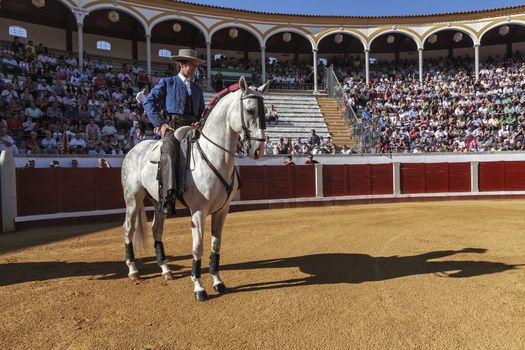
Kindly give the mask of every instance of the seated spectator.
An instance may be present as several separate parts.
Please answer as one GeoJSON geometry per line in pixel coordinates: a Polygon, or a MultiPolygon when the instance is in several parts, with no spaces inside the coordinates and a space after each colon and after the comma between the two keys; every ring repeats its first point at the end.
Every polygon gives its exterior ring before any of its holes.
{"type": "Polygon", "coordinates": [[[293,159],[291,155],[290,156],[286,156],[288,157],[284,160],[283,165],[295,165],[295,162],[294,164],[293,159]]]}
{"type": "Polygon", "coordinates": [[[70,153],[77,153],[77,154],[81,153],[85,153],[86,146],[87,146],[86,142],[82,137],[81,133],[77,132],[75,136],[75,138],[71,139],[68,146],[68,149],[70,153]]]}
{"type": "Polygon", "coordinates": [[[123,106],[119,106],[118,110],[115,114],[115,125],[118,130],[127,130],[129,126],[129,113],[125,111],[123,106]]]}
{"type": "Polygon", "coordinates": [[[36,131],[32,131],[30,132],[30,136],[26,141],[25,145],[26,153],[29,154],[38,154],[42,153],[42,149],[41,149],[39,144],[38,135],[36,131]]]}
{"type": "Polygon", "coordinates": [[[8,104],[13,100],[16,102],[18,101],[19,97],[18,93],[13,89],[13,85],[10,83],[8,84],[7,84],[5,89],[3,90],[1,94],[1,98],[8,104]]]}
{"type": "Polygon", "coordinates": [[[98,160],[98,168],[111,168],[111,166],[107,160],[102,158],[98,160]]]}
{"type": "Polygon", "coordinates": [[[58,102],[54,101],[47,109],[46,113],[47,117],[53,120],[59,120],[63,119],[63,116],[61,108],[59,106],[58,102]]]}
{"type": "Polygon", "coordinates": [[[101,131],[100,128],[95,122],[93,118],[92,117],[89,121],[88,125],[86,126],[85,131],[86,134],[88,139],[99,139],[101,135],[101,131]]]}
{"type": "Polygon", "coordinates": [[[45,134],[44,140],[43,138],[41,142],[42,149],[45,153],[50,154],[54,154],[58,153],[57,148],[57,143],[56,139],[52,135],[51,131],[47,130],[45,134]]]}
{"type": "Polygon", "coordinates": [[[35,161],[31,159],[30,159],[28,161],[27,159],[25,166],[23,167],[27,169],[30,168],[35,168],[35,161]]]}
{"type": "Polygon", "coordinates": [[[311,164],[315,164],[319,163],[319,162],[313,159],[313,155],[311,153],[307,158],[304,164],[311,165],[311,164]]]}
{"type": "Polygon", "coordinates": [[[93,156],[96,155],[103,155],[107,154],[104,149],[102,149],[100,141],[99,143],[98,141],[94,149],[91,149],[88,153],[88,154],[93,156]]]}
{"type": "Polygon", "coordinates": [[[7,123],[4,119],[0,120],[0,152],[3,151],[12,152],[12,154],[18,154],[19,152],[18,148],[15,143],[14,139],[9,135],[8,134],[8,128],[7,123]]]}
{"type": "Polygon", "coordinates": [[[2,59],[1,72],[5,75],[11,74],[15,75],[20,73],[20,70],[18,62],[10,53],[7,53],[5,57],[2,59]]]}
{"type": "Polygon", "coordinates": [[[137,144],[144,139],[144,134],[140,127],[140,123],[137,121],[133,121],[133,126],[130,130],[129,135],[131,136],[133,144],[133,146],[137,144]]]}
{"type": "Polygon", "coordinates": [[[31,120],[37,120],[43,116],[44,115],[42,111],[36,105],[34,101],[32,102],[31,102],[29,107],[27,107],[24,111],[24,115],[31,120]]]}
{"type": "Polygon", "coordinates": [[[106,119],[108,120],[105,120],[105,126],[102,128],[101,133],[103,137],[105,137],[117,134],[117,130],[116,129],[113,125],[112,121],[110,119],[106,119]]]}
{"type": "Polygon", "coordinates": [[[273,104],[272,104],[270,108],[269,107],[266,114],[266,118],[269,123],[273,121],[276,126],[278,123],[278,119],[279,117],[277,112],[273,104]]]}

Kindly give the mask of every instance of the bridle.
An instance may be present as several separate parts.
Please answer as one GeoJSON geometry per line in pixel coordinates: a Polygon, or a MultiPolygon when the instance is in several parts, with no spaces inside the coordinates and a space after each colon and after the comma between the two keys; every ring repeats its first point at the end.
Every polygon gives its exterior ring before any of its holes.
{"type": "MultiPolygon", "coordinates": [[[[262,95],[255,93],[245,95],[242,92],[240,99],[240,111],[242,130],[243,151],[247,155],[251,148],[251,140],[263,142],[267,140],[256,137],[252,137],[244,119],[244,110],[243,101],[247,99],[254,98],[258,100],[258,119],[257,121],[259,130],[265,130],[266,126],[264,104],[264,100],[262,95]]],[[[225,202],[216,212],[220,210],[225,206],[233,191],[235,180],[237,178],[238,188],[242,186],[236,167],[234,167],[232,175],[229,177],[232,179],[230,183],[223,177],[207,156],[201,147],[198,138],[195,142],[198,152],[212,171],[224,186],[227,193],[227,197],[225,202]]],[[[204,123],[212,109],[223,96],[231,92],[238,90],[239,86],[238,85],[224,90],[215,98],[211,101],[207,108],[203,113],[202,122],[200,126],[200,135],[214,146],[235,157],[235,153],[218,144],[205,135],[202,130],[204,123]]]]}
{"type": "MultiPolygon", "coordinates": [[[[251,149],[251,141],[265,142],[265,139],[251,136],[251,133],[246,124],[244,117],[244,110],[243,101],[247,99],[257,99],[258,107],[258,117],[257,122],[259,130],[266,130],[266,121],[264,103],[264,99],[262,95],[256,93],[244,94],[244,91],[239,98],[240,109],[241,127],[242,127],[241,138],[243,145],[243,152],[246,156],[251,149]]],[[[223,90],[217,94],[217,96],[212,99],[203,113],[200,125],[200,135],[210,143],[229,154],[236,156],[236,154],[219,145],[204,134],[202,130],[205,122],[212,110],[222,97],[232,92],[239,90],[239,84],[235,84],[223,90]]]]}

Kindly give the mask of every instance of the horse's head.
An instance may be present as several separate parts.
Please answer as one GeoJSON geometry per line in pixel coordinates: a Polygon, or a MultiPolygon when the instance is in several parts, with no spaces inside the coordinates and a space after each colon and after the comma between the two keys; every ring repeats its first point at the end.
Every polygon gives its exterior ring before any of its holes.
{"type": "Polygon", "coordinates": [[[239,102],[234,104],[229,116],[229,121],[231,128],[240,135],[246,152],[248,156],[254,159],[258,159],[263,154],[265,138],[265,131],[266,127],[265,118],[265,109],[263,95],[267,92],[270,83],[269,81],[257,89],[253,89],[249,87],[244,77],[239,78],[239,102]]]}

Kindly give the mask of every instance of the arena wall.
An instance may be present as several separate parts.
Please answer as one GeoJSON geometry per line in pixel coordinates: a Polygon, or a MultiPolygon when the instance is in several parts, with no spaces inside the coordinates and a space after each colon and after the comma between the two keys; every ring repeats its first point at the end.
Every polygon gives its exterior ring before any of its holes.
{"type": "MultiPolygon", "coordinates": [[[[396,155],[391,158],[383,156],[318,156],[319,164],[287,166],[280,165],[282,157],[267,157],[259,161],[240,159],[238,166],[243,185],[232,205],[232,211],[301,206],[406,201],[489,198],[525,198],[525,158],[522,152],[493,154],[396,155]]],[[[92,158],[79,159],[82,168],[50,168],[38,167],[34,169],[25,169],[19,166],[26,160],[22,157],[16,159],[17,168],[12,170],[16,177],[16,215],[12,219],[18,224],[35,221],[110,215],[122,216],[124,209],[120,179],[120,169],[115,158],[110,159],[115,168],[99,169],[86,160],[97,162],[92,158]]],[[[304,158],[296,157],[295,162],[300,165],[304,158]]],[[[44,158],[40,165],[48,162],[49,158],[44,158]]],[[[60,160],[64,165],[69,158],[60,160]]]]}

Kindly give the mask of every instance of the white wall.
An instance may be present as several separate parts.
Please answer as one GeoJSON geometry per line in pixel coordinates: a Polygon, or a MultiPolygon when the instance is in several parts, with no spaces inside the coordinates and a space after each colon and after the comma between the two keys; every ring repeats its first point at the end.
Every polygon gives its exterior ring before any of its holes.
{"type": "Polygon", "coordinates": [[[35,45],[41,43],[45,46],[51,49],[66,50],[66,33],[65,29],[62,29],[39,25],[0,17],[0,40],[12,41],[13,37],[9,35],[9,26],[15,25],[23,27],[27,30],[28,38],[26,39],[22,39],[22,42],[27,43],[27,40],[32,40],[35,45]]]}
{"type": "MultiPolygon", "coordinates": [[[[132,40],[127,40],[85,33],[83,33],[83,40],[84,48],[85,52],[89,55],[98,55],[126,59],[132,59],[132,40]],[[112,47],[111,51],[105,51],[96,49],[96,42],[100,40],[108,41],[112,47]]],[[[77,33],[76,31],[72,33],[72,39],[73,51],[77,53],[77,33]]]]}

